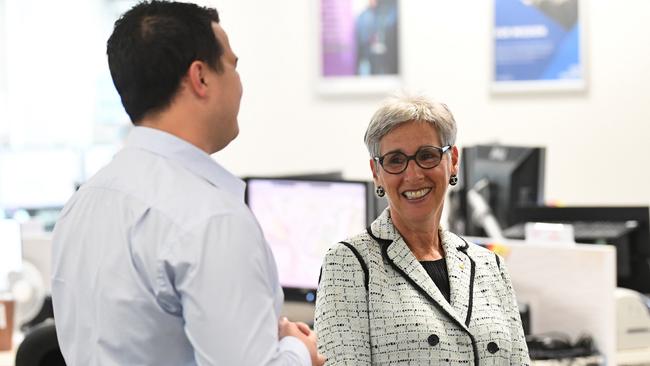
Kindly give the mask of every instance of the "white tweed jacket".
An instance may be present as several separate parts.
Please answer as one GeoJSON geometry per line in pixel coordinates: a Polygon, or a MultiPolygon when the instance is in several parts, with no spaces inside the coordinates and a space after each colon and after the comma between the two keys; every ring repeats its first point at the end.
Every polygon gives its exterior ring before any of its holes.
{"type": "Polygon", "coordinates": [[[440,234],[445,252],[451,292],[450,303],[446,300],[394,227],[388,209],[382,214],[365,232],[332,247],[326,255],[321,271],[321,278],[317,294],[315,320],[319,351],[327,357],[327,365],[518,365],[529,365],[530,361],[514,293],[508,273],[497,255],[481,247],[467,242],[455,234],[442,230],[440,234]]]}

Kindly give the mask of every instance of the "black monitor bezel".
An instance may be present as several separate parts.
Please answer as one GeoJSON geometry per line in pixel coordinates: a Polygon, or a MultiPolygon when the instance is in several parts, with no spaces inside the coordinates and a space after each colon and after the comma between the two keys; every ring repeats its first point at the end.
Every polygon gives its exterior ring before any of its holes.
{"type": "Polygon", "coordinates": [[[462,233],[466,235],[477,236],[482,236],[486,235],[481,227],[472,220],[472,214],[466,198],[467,191],[480,179],[476,179],[477,172],[473,172],[472,168],[481,161],[499,163],[499,160],[479,156],[479,151],[496,148],[508,150],[523,151],[518,156],[518,160],[507,159],[503,160],[512,164],[510,171],[507,201],[506,207],[500,207],[500,212],[492,212],[503,230],[512,225],[515,219],[512,213],[515,208],[520,207],[542,205],[544,201],[545,177],[545,156],[546,152],[544,147],[533,146],[490,144],[480,144],[471,146],[463,146],[461,153],[461,173],[459,178],[461,183],[459,189],[460,198],[459,207],[462,214],[456,218],[463,220],[462,233]],[[520,171],[526,164],[530,164],[531,160],[536,169],[534,178],[536,186],[533,199],[527,204],[518,204],[513,196],[514,185],[520,186],[521,182],[517,178],[521,177],[520,171]]]}

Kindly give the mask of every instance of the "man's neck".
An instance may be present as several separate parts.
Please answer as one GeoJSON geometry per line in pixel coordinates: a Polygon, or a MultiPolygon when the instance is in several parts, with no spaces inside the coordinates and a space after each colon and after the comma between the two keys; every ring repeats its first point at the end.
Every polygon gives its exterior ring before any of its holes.
{"type": "Polygon", "coordinates": [[[169,109],[165,111],[145,118],[139,124],[140,126],[152,128],[166,132],[186,141],[207,153],[211,154],[219,150],[211,145],[209,139],[205,138],[207,134],[202,131],[202,126],[200,120],[193,118],[187,118],[193,114],[186,112],[179,111],[176,109],[169,109]]]}

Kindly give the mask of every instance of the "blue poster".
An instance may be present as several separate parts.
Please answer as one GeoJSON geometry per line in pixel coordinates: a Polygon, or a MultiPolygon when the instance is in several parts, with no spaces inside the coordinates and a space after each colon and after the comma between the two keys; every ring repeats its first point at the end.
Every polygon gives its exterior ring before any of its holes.
{"type": "Polygon", "coordinates": [[[538,85],[582,85],[584,77],[583,62],[580,50],[581,35],[580,29],[578,0],[495,0],[494,55],[494,84],[524,84],[535,81],[538,85]]]}

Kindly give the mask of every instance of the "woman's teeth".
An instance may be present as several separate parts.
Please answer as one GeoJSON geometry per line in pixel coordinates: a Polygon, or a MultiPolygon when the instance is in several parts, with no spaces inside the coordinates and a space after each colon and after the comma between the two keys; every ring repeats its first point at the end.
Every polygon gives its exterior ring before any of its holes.
{"type": "Polygon", "coordinates": [[[420,190],[412,191],[406,191],[402,194],[408,199],[416,199],[420,198],[424,196],[431,191],[431,188],[425,188],[420,190]]]}

